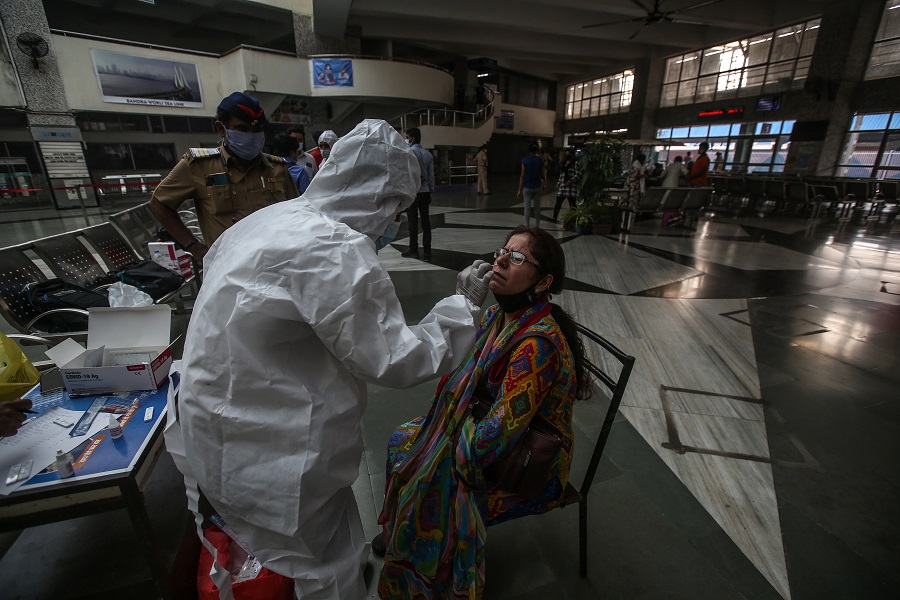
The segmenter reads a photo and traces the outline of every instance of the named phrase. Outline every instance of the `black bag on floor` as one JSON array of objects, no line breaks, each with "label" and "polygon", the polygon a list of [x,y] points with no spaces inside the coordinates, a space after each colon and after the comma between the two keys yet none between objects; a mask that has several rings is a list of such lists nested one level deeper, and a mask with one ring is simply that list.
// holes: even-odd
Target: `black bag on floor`
[{"label": "black bag on floor", "polygon": [[145,260],[140,262],[125,266],[122,270],[116,273],[110,273],[119,281],[137,288],[146,293],[156,301],[179,289],[185,283],[181,275],[162,266],[151,260]]}]

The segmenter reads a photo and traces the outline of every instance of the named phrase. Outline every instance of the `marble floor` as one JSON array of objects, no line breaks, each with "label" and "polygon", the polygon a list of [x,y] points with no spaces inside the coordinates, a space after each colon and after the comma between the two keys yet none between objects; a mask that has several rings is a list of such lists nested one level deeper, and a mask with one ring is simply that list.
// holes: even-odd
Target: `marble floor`
[{"label": "marble floor", "polygon": [[[577,509],[570,508],[497,526],[489,531],[486,599],[679,598],[880,598],[900,595],[900,471],[896,464],[900,441],[900,244],[889,223],[866,229],[780,218],[736,219],[717,214],[700,220],[695,229],[665,228],[658,217],[636,222],[630,234],[579,237],[546,219],[541,223],[560,240],[568,258],[567,288],[555,300],[580,321],[638,359],[592,489],[589,505],[588,578],[577,577]],[[405,223],[395,243],[380,252],[410,321],[417,321],[441,298],[453,291],[457,271],[501,245],[507,231],[522,221],[521,201],[515,199],[515,180],[498,178],[490,196],[477,196],[472,189],[437,190],[434,195],[432,261],[401,258],[409,243]],[[85,536],[111,557],[128,555],[127,519],[113,513],[103,519],[89,517],[0,536],[0,585],[4,598],[109,598],[110,582],[91,575],[90,564],[73,549]],[[393,426],[427,410],[434,381],[404,391],[371,386],[364,426],[366,449],[354,487],[367,535],[375,535],[384,487],[384,448]],[[176,517],[183,506],[174,469],[164,458],[146,492],[152,518],[173,553],[181,539]],[[49,214],[0,215],[2,242],[20,235],[38,236],[83,226],[84,217]],[[605,411],[601,394],[576,406],[576,473],[586,466],[577,448],[590,442]],[[118,597],[148,598],[146,569],[135,556],[116,569]],[[542,217],[552,217],[553,196],[542,198]],[[378,563],[372,558],[368,575],[372,599]],[[103,523],[114,524],[116,539],[95,532]],[[48,553],[46,538],[58,540]]]}]

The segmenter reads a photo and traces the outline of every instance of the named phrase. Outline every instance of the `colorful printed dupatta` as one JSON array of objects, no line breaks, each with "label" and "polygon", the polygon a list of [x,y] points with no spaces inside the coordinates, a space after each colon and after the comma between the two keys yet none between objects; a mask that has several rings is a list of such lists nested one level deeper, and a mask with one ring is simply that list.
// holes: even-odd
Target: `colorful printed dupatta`
[{"label": "colorful printed dupatta", "polygon": [[550,314],[550,304],[543,302],[525,310],[518,320],[502,328],[502,310],[493,312],[471,351],[459,368],[441,381],[431,408],[411,446],[394,464],[389,476],[384,506],[379,520],[386,534],[387,552],[379,584],[380,597],[393,599],[430,598],[475,599],[481,597],[485,579],[484,556],[486,502],[483,494],[474,493],[458,478],[454,463],[456,432],[465,416],[468,403],[483,373],[527,335],[528,328]]}]

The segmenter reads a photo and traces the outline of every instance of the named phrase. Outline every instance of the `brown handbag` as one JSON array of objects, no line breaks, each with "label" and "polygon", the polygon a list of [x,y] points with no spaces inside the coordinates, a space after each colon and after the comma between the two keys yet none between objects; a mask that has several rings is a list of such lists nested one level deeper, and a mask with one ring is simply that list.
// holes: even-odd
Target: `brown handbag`
[{"label": "brown handbag", "polygon": [[[535,415],[515,446],[485,470],[485,476],[488,481],[487,490],[501,490],[518,494],[527,498],[535,498],[546,486],[555,460],[563,445],[563,436],[557,427],[539,415]],[[482,389],[470,399],[466,411],[478,422],[488,413],[492,403]]]}]

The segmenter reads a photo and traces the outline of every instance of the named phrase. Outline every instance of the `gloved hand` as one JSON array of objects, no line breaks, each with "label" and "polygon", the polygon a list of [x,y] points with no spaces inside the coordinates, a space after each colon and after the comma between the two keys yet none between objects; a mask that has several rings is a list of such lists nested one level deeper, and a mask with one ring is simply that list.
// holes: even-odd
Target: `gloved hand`
[{"label": "gloved hand", "polygon": [[480,307],[485,301],[488,291],[488,284],[493,275],[491,264],[481,260],[476,260],[473,264],[462,271],[458,274],[456,290],[458,294],[462,294],[474,305]]}]

